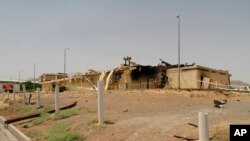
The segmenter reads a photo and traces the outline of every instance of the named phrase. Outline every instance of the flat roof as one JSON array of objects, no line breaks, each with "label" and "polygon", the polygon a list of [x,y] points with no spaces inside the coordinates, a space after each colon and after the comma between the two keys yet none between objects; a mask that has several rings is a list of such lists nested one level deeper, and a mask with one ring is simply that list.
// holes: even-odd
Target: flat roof
[{"label": "flat roof", "polygon": [[[19,83],[19,80],[0,80],[0,83]],[[22,83],[27,81],[20,80],[21,84]]]},{"label": "flat roof", "polygon": [[[204,70],[213,71],[221,73],[229,73],[229,71],[227,70],[220,70],[207,67],[199,65],[193,65],[195,66],[181,67],[180,66],[180,70],[188,70],[197,69]],[[173,68],[171,69],[166,70],[168,71],[176,71],[179,69],[177,68]]]},{"label": "flat roof", "polygon": [[55,76],[67,76],[67,74],[61,73],[44,73],[39,76],[42,76],[46,75]]}]

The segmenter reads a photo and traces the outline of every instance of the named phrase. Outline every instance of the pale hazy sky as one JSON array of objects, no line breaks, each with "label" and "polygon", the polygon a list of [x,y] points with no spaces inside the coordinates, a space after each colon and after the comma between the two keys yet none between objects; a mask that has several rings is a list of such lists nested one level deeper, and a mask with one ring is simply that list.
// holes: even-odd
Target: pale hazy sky
[{"label": "pale hazy sky", "polygon": [[241,80],[250,83],[250,67],[249,63],[250,57],[250,0],[145,0],[0,0],[0,79],[18,79],[19,70],[23,70],[22,75],[22,79],[33,78],[33,66],[37,61],[37,76],[44,72],[48,73],[63,72],[63,62],[64,48],[71,48],[67,53],[67,72],[84,72],[89,69],[104,70],[115,68],[121,63],[124,56],[132,56],[132,60],[143,65],[156,65],[160,63],[159,57],[172,64],[177,64],[177,19],[176,17],[179,13],[181,17],[181,63],[195,63],[205,66],[225,70],[230,70],[232,80]]}]

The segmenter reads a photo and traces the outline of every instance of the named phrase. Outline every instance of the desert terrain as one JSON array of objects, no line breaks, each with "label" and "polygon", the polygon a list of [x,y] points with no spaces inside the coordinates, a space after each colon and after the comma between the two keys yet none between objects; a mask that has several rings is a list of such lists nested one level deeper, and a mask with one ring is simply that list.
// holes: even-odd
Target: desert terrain
[{"label": "desert terrain", "polygon": [[[183,90],[179,91],[173,90],[157,89],[155,90],[140,90],[118,91],[104,91],[104,117],[105,121],[103,125],[97,125],[97,92],[93,90],[87,90],[67,91],[60,93],[60,105],[62,106],[70,104],[77,100],[77,105],[73,109],[77,112],[72,112],[72,115],[61,118],[55,118],[57,114],[49,114],[49,117],[38,124],[34,122],[37,118],[30,119],[13,123],[14,125],[33,140],[46,140],[49,138],[44,133],[51,130],[49,129],[56,124],[68,123],[67,131],[75,131],[81,134],[82,138],[78,140],[95,141],[174,141],[197,140],[198,136],[198,113],[203,112],[208,113],[209,131],[209,135],[212,141],[218,141],[229,140],[229,124],[250,124],[250,98],[247,94],[233,93],[226,95],[219,91],[207,91]],[[23,104],[23,93],[17,94],[15,103],[11,102],[5,100],[8,95],[1,93],[0,98],[1,109],[0,115],[5,117],[6,119],[10,119],[30,114],[42,112],[46,110],[54,108],[54,93],[41,93],[41,102],[44,108],[35,109],[36,95],[34,92],[30,105]],[[223,108],[215,108],[213,101],[215,99],[228,100]]]}]

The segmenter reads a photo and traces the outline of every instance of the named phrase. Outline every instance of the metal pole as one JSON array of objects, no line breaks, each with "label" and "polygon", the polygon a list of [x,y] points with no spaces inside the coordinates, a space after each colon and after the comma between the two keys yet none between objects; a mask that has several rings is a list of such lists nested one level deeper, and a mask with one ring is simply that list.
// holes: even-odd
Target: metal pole
[{"label": "metal pole", "polygon": [[34,84],[35,82],[35,70],[36,64],[34,64]]},{"label": "metal pole", "polygon": [[34,66],[34,83],[33,87],[35,90],[35,77],[36,69],[36,65],[39,63],[35,63]]},{"label": "metal pole", "polygon": [[69,48],[65,48],[64,51],[64,75],[66,72],[66,51],[70,49]]},{"label": "metal pole", "polygon": [[178,21],[178,83],[177,90],[181,89],[180,88],[180,15],[177,15]]},{"label": "metal pole", "polygon": [[208,115],[207,113],[199,112],[199,116],[198,114],[199,118],[199,141],[209,141],[209,136],[208,121]]},{"label": "metal pole", "polygon": [[103,88],[102,90],[103,86],[103,82],[101,79],[100,82],[99,80],[97,84],[98,88],[98,123],[99,125],[103,123],[104,122],[104,118],[103,105]]},{"label": "metal pole", "polygon": [[66,71],[66,49],[64,49],[64,75]]},{"label": "metal pole", "polygon": [[37,103],[36,107],[39,108],[40,108],[41,104],[40,106],[40,88],[37,88]]},{"label": "metal pole", "polygon": [[55,113],[58,113],[59,111],[59,88],[57,85],[55,88]]},{"label": "metal pole", "polygon": [[19,71],[19,84],[20,86],[21,76],[22,71]]}]

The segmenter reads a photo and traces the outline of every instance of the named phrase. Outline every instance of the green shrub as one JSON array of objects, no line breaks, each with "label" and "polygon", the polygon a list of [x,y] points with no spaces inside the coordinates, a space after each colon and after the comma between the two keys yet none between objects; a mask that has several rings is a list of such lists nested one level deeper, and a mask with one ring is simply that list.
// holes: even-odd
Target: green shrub
[{"label": "green shrub", "polygon": [[59,123],[57,124],[56,124],[49,129],[48,130],[47,135],[46,137],[48,141],[81,141],[85,139],[85,136],[80,133],[81,132],[69,131],[69,124],[67,123]]},{"label": "green shrub", "polygon": [[31,130],[29,131],[27,131],[26,134],[27,136],[33,138],[37,138],[42,137],[42,133],[37,131]]},{"label": "green shrub", "polygon": [[32,105],[27,105],[20,103],[16,103],[15,105],[15,109],[18,111],[22,113],[22,115],[29,115],[34,114],[41,113],[43,109],[38,109],[36,108]]},{"label": "green shrub", "polygon": [[53,119],[56,120],[67,118],[72,116],[77,115],[79,114],[79,110],[80,109],[74,108],[70,109],[62,110],[60,112],[54,115]]},{"label": "green shrub", "polygon": [[46,113],[43,113],[41,116],[32,121],[33,125],[38,125],[44,122],[45,121],[49,120],[50,118],[51,120],[51,115]]},{"label": "green shrub", "polygon": [[[36,90],[36,88],[41,88],[41,84],[37,83],[32,83],[31,81],[28,81],[23,83],[25,86],[27,91],[30,92]],[[22,87],[20,84],[20,88],[22,91]]]},{"label": "green shrub", "polygon": [[54,103],[52,104],[53,103],[49,103],[45,105],[44,106],[43,108],[46,113],[48,111],[54,109]]},{"label": "green shrub", "polygon": [[87,118],[86,120],[86,124],[89,126],[94,125],[92,124],[98,123],[98,120],[94,118]]},{"label": "green shrub", "polygon": [[77,132],[67,132],[63,134],[62,133],[52,134],[49,136],[47,140],[50,141],[81,141],[85,139],[85,138],[81,133]]}]

